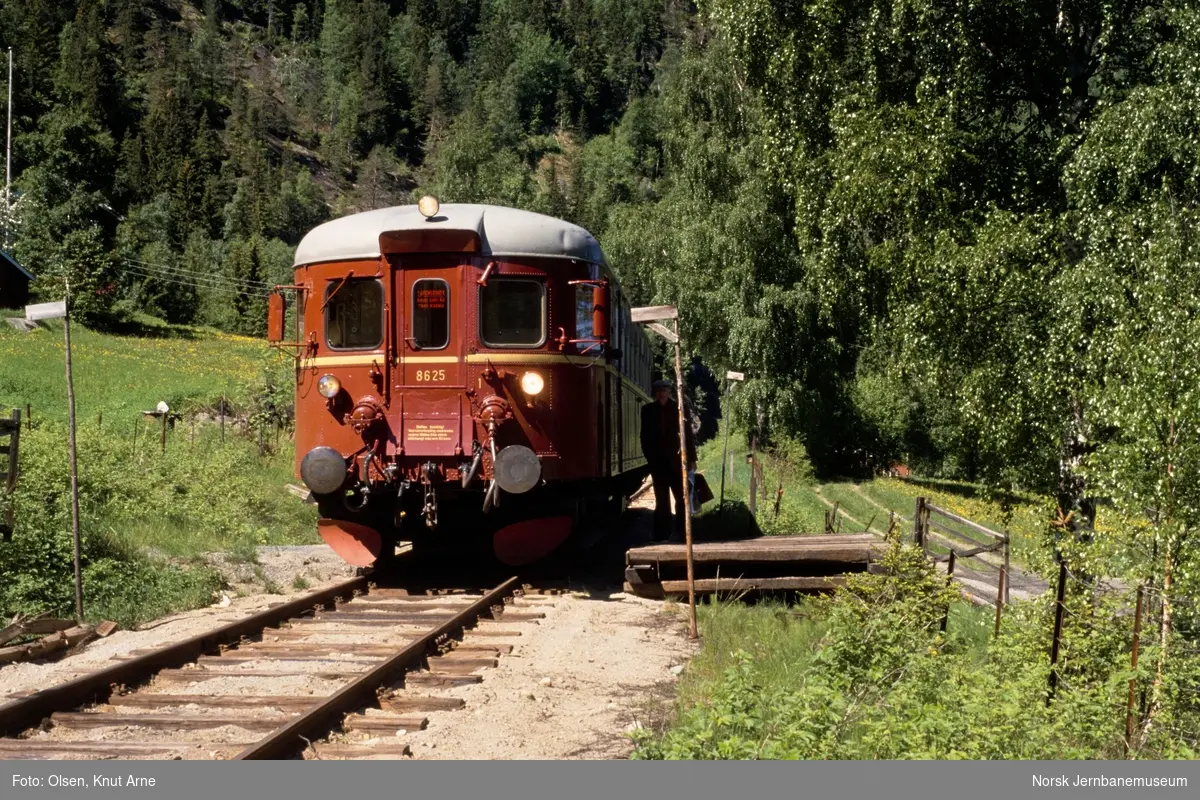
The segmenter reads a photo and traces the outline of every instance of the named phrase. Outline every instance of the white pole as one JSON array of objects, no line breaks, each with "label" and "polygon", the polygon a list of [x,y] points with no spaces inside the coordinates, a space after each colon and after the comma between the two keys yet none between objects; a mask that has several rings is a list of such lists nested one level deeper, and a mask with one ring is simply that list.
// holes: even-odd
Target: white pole
[{"label": "white pole", "polygon": [[10,243],[11,215],[11,151],[12,129],[12,109],[13,59],[11,45],[8,49],[7,118],[6,161],[5,204],[5,233],[4,244],[7,249]]},{"label": "white pole", "polygon": [[66,313],[64,321],[65,372],[67,385],[70,483],[71,489],[73,553],[75,588],[75,605],[77,622],[83,623],[83,596],[81,570],[81,539],[79,515],[79,498],[77,465],[75,399],[73,385],[69,315],[70,303],[70,288],[68,279],[65,285],[65,299]]}]

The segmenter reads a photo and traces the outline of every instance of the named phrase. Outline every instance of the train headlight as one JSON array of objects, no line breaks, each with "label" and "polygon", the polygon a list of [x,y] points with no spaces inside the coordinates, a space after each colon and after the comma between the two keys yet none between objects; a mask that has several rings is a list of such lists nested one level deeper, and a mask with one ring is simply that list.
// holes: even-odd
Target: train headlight
[{"label": "train headlight", "polygon": [[538,372],[525,372],[520,379],[520,384],[523,391],[529,396],[535,396],[539,394],[543,391],[545,384],[543,377]]},{"label": "train headlight", "polygon": [[434,217],[438,212],[440,208],[440,204],[436,197],[427,195],[420,198],[417,204],[419,212],[428,219]]},{"label": "train headlight", "polygon": [[326,399],[332,399],[337,396],[342,387],[339,379],[330,374],[325,374],[319,380],[317,386],[319,394]]}]

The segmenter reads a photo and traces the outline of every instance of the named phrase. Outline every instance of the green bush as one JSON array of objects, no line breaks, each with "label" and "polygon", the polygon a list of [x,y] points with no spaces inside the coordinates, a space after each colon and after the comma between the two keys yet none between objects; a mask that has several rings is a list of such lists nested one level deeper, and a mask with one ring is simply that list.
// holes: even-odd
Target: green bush
[{"label": "green bush", "polygon": [[[1122,757],[1131,627],[1127,600],[1095,603],[1086,594],[1068,595],[1057,698],[1047,705],[1052,596],[1008,608],[999,640],[991,640],[990,610],[953,605],[947,634],[940,631],[942,615],[958,598],[916,549],[896,544],[885,557],[890,574],[851,578],[847,590],[792,611],[768,605],[732,613],[720,605],[702,608],[706,647],[689,669],[680,690],[680,712],[665,731],[638,731],[635,757],[654,759],[1030,759]],[[1145,636],[1138,678],[1155,708],[1154,721],[1134,739],[1134,755],[1150,758],[1193,758],[1200,729],[1200,706],[1195,689],[1200,672],[1194,644],[1176,641],[1162,687],[1153,686],[1157,649]],[[791,670],[755,644],[765,628],[775,631],[767,636],[802,646],[790,653]]]}]

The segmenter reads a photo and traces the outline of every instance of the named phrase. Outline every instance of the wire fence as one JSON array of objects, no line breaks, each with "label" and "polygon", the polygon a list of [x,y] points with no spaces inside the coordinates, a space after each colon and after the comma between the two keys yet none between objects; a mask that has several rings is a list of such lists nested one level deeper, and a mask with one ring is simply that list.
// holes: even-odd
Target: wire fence
[{"label": "wire fence", "polygon": [[[1058,577],[1046,590],[1054,592],[1050,618],[1045,631],[1049,672],[1045,703],[1064,702],[1069,696],[1109,696],[1100,702],[1121,718],[1123,735],[1120,745],[1126,757],[1135,757],[1142,751],[1154,752],[1164,736],[1193,749],[1200,738],[1200,599],[1146,581],[1136,582],[1086,574],[1057,555]],[[919,498],[914,519],[914,539],[934,562],[947,563],[947,582],[956,578],[955,566],[970,558],[973,568],[995,570],[995,639],[1001,636],[1007,598],[1008,536],[952,514],[956,530],[937,520],[941,510]],[[1130,675],[1118,698],[1113,687],[1113,675]],[[1003,562],[995,556],[984,562],[978,556],[1003,551]],[[946,630],[950,611],[947,607],[942,629]],[[965,535],[964,528],[977,535]]]}]

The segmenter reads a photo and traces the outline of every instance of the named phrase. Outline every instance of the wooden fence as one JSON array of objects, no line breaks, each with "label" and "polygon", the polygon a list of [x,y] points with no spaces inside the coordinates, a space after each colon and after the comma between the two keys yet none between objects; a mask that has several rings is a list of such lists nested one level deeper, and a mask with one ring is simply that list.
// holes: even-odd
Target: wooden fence
[{"label": "wooden fence", "polygon": [[[947,562],[947,579],[953,577],[956,566],[964,559],[974,559],[973,563],[985,569],[996,569],[999,573],[997,579],[997,607],[1010,600],[1009,577],[1011,573],[1009,533],[995,531],[971,520],[938,507],[923,497],[917,497],[914,515],[914,543],[919,546],[936,562]],[[1000,565],[981,557],[986,553],[1003,553]]]},{"label": "wooden fence", "polygon": [[16,486],[18,475],[18,451],[21,417],[21,412],[14,408],[9,419],[0,419],[0,489],[3,493],[0,497],[0,537],[5,541],[11,540],[14,522],[12,494]]}]

